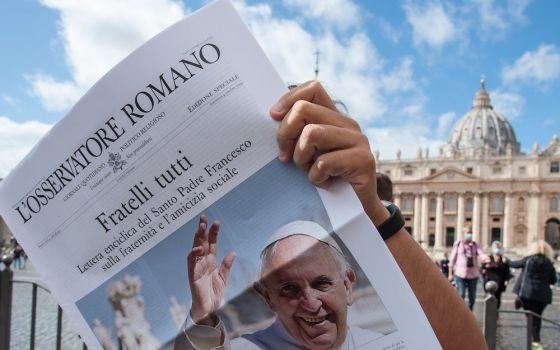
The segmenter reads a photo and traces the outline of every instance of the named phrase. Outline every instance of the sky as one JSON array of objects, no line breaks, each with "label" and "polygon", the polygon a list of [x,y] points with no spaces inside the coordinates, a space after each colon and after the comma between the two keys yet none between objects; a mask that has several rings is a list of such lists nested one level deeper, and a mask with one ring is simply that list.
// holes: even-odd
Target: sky
[{"label": "sky", "polygon": [[[319,51],[319,80],[334,98],[343,102],[369,139],[372,150],[379,150],[381,159],[394,159],[397,150],[401,149],[403,158],[413,158],[419,148],[430,148],[430,155],[436,155],[456,121],[469,110],[483,74],[495,110],[510,120],[523,152],[529,152],[534,142],[544,146],[550,143],[552,136],[560,133],[560,28],[558,21],[560,2],[553,0],[487,0],[443,1],[433,0],[365,1],[343,0],[231,0],[287,84],[299,83],[315,78],[315,52]],[[135,49],[162,30],[204,5],[208,1],[192,0],[5,0],[0,2],[0,176],[5,177],[33,146],[97,80]]]}]

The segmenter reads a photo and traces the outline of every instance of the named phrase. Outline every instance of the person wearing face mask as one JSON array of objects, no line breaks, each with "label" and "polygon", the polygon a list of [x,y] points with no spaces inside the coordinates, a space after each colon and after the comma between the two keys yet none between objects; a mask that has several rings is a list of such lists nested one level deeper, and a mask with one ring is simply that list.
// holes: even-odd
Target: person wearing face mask
[{"label": "person wearing face mask", "polygon": [[486,282],[493,281],[499,286],[495,293],[495,296],[497,300],[497,307],[499,310],[501,303],[501,295],[506,289],[506,283],[511,277],[508,260],[503,256],[503,252],[501,242],[495,240],[492,244],[492,255],[488,256],[482,266],[482,272],[484,283],[484,288],[486,292]]},{"label": "person wearing face mask", "polygon": [[457,290],[463,300],[468,289],[469,308],[473,310],[476,298],[476,292],[477,282],[480,275],[479,270],[480,262],[485,261],[487,257],[478,244],[473,239],[471,229],[467,227],[465,230],[464,239],[457,240],[454,245],[451,254],[449,264],[449,272],[448,277],[450,281],[455,281]]}]

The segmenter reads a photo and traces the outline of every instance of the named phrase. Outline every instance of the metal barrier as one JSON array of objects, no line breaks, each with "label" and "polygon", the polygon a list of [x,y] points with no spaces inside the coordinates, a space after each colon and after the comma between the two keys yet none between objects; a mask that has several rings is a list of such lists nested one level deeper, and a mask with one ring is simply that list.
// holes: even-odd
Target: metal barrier
[{"label": "metal barrier", "polygon": [[484,300],[483,330],[489,350],[496,350],[497,328],[497,319],[498,313],[523,314],[525,315],[527,320],[526,335],[526,349],[531,350],[532,346],[532,330],[533,318],[539,318],[543,321],[550,323],[560,328],[560,323],[554,321],[543,317],[531,311],[525,310],[497,310],[497,300],[494,295],[498,287],[495,281],[490,281],[485,284],[485,289],[487,290],[487,294]]},{"label": "metal barrier", "polygon": [[[32,296],[29,350],[35,350],[37,311],[37,302],[38,290],[41,289],[50,294],[49,290],[34,282],[22,280],[17,280],[13,278],[14,274],[10,267],[13,260],[11,255],[4,255],[0,262],[4,264],[5,268],[0,271],[0,349],[10,349],[12,307],[13,297],[13,285],[17,283],[32,285]],[[62,349],[62,318],[63,312],[59,305],[57,312],[56,339],[56,350]],[[88,348],[83,343],[83,349],[86,350]]]}]

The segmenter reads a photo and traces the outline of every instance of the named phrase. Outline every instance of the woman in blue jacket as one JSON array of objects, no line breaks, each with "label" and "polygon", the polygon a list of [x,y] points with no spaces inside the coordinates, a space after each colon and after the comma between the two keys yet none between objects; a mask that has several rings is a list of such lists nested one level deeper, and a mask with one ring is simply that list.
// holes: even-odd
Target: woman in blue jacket
[{"label": "woman in blue jacket", "polygon": [[[509,266],[513,268],[523,268],[522,272],[517,280],[513,290],[521,299],[525,310],[532,311],[541,316],[546,306],[552,302],[552,290],[550,286],[555,284],[557,279],[556,273],[553,264],[553,251],[550,245],[542,240],[537,240],[532,244],[527,256],[519,260],[509,262]],[[541,319],[534,316],[532,333],[534,346],[540,346],[540,337]]]}]

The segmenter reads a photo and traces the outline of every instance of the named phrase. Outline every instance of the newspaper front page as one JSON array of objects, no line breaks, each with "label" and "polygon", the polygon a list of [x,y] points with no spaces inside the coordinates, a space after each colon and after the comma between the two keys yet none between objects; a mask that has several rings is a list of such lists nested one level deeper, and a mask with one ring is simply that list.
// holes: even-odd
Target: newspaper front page
[{"label": "newspaper front page", "polygon": [[[236,252],[219,312],[218,348],[249,349],[250,334],[263,334],[262,343],[252,340],[256,348],[275,349],[310,348],[296,333],[317,331],[338,339],[343,349],[440,349],[436,337],[400,270],[348,184],[336,182],[326,191],[311,186],[301,169],[278,161],[275,133],[278,124],[268,114],[269,107],[288,90],[229,2],[217,1],[170,27],[130,55],[100,80],[49,133],[0,185],[0,212],[90,349],[167,349],[196,348],[189,336],[191,298],[187,262],[202,214],[210,225],[217,220],[220,224],[216,253],[218,265],[229,252]],[[329,244],[348,259],[356,276],[343,299],[326,292],[328,314],[293,321],[289,305],[271,305],[254,287],[261,274],[261,252],[273,236],[292,227],[292,233],[326,234]],[[321,271],[332,263],[324,255],[306,260],[304,254],[287,264],[286,273],[297,270]],[[341,329],[329,330],[332,322]]]}]

